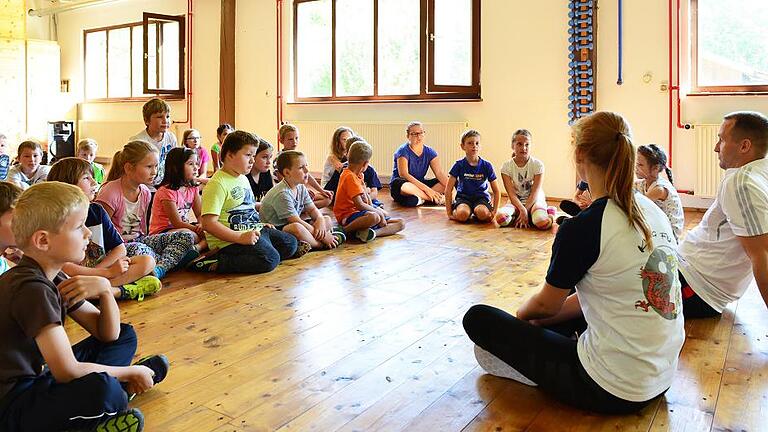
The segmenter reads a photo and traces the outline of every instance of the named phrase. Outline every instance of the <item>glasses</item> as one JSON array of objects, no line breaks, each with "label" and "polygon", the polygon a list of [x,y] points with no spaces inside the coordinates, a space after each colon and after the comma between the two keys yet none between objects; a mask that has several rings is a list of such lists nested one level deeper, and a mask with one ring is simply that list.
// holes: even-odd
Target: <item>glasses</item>
[{"label": "glasses", "polygon": [[421,131],[423,132],[413,132],[409,133],[409,136],[415,136],[413,137],[424,136],[426,133],[426,131]]},{"label": "glasses", "polygon": [[198,136],[190,136],[192,137],[188,137],[187,140],[199,140],[202,138]]}]

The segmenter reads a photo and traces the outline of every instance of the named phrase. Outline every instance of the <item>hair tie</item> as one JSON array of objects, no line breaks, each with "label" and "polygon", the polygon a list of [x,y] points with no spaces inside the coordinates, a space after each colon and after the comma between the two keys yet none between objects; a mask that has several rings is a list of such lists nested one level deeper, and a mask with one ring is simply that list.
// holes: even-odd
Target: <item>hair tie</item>
[{"label": "hair tie", "polygon": [[615,137],[615,140],[618,141],[623,135],[623,133],[619,132],[618,132]]}]

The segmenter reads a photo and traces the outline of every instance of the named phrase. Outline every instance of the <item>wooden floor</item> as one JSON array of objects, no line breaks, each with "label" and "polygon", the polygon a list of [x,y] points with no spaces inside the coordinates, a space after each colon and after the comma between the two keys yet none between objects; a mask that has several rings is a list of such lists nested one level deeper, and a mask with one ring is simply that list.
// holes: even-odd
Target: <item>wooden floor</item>
[{"label": "wooden floor", "polygon": [[[173,364],[167,380],[133,401],[147,417],[147,431],[402,431],[577,431],[618,430],[641,431],[768,430],[768,312],[754,289],[720,318],[686,323],[687,337],[675,381],[667,395],[635,416],[605,417],[576,410],[552,401],[534,388],[484,374],[476,364],[470,343],[461,326],[462,315],[474,303],[486,303],[513,311],[540,285],[547,267],[553,233],[456,224],[446,220],[443,208],[396,209],[409,223],[401,235],[365,244],[346,244],[334,252],[317,252],[283,264],[267,275],[221,277],[182,272],[170,276],[162,293],[141,303],[121,302],[123,320],[135,325],[140,338],[138,355],[164,352]],[[701,218],[701,213],[686,214],[690,226]],[[83,334],[70,326],[68,330],[75,340]]]}]

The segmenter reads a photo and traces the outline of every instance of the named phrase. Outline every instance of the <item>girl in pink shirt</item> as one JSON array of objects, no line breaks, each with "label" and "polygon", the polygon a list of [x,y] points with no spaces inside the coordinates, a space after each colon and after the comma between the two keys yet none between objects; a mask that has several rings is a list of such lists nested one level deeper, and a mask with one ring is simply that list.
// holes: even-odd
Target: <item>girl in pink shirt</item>
[{"label": "girl in pink shirt", "polygon": [[198,166],[196,167],[195,179],[198,183],[205,184],[208,182],[207,173],[209,163],[211,160],[211,156],[208,151],[202,145],[202,140],[200,132],[195,129],[188,129],[183,134],[183,146],[194,151],[197,157]]}]

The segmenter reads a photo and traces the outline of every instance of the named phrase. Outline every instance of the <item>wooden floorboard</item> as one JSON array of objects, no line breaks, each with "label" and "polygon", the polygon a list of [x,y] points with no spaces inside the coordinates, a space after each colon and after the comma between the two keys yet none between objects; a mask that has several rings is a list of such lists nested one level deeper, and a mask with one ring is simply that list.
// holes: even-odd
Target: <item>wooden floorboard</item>
[{"label": "wooden floorboard", "polygon": [[[461,327],[462,316],[470,305],[482,302],[513,311],[543,282],[554,232],[494,228],[475,224],[463,225],[446,220],[443,208],[396,209],[408,224],[403,234],[365,244],[350,243],[333,252],[314,252],[302,258],[285,262],[275,271],[266,275],[218,276],[184,272],[170,274],[161,293],[142,302],[122,302],[122,318],[136,327],[140,341],[137,356],[162,351],[173,365],[167,380],[133,401],[146,415],[146,431],[191,431],[240,432],[281,430],[302,431],[635,431],[764,430],[768,422],[768,316],[753,288],[745,299],[729,308],[722,318],[687,322],[687,336],[674,384],[664,397],[636,415],[607,417],[584,412],[556,403],[536,389],[484,374],[474,360],[472,345]],[[70,322],[67,329],[74,341],[85,334]],[[687,226],[692,227],[702,215],[689,212]],[[389,209],[394,206],[388,197],[383,197]]]}]

